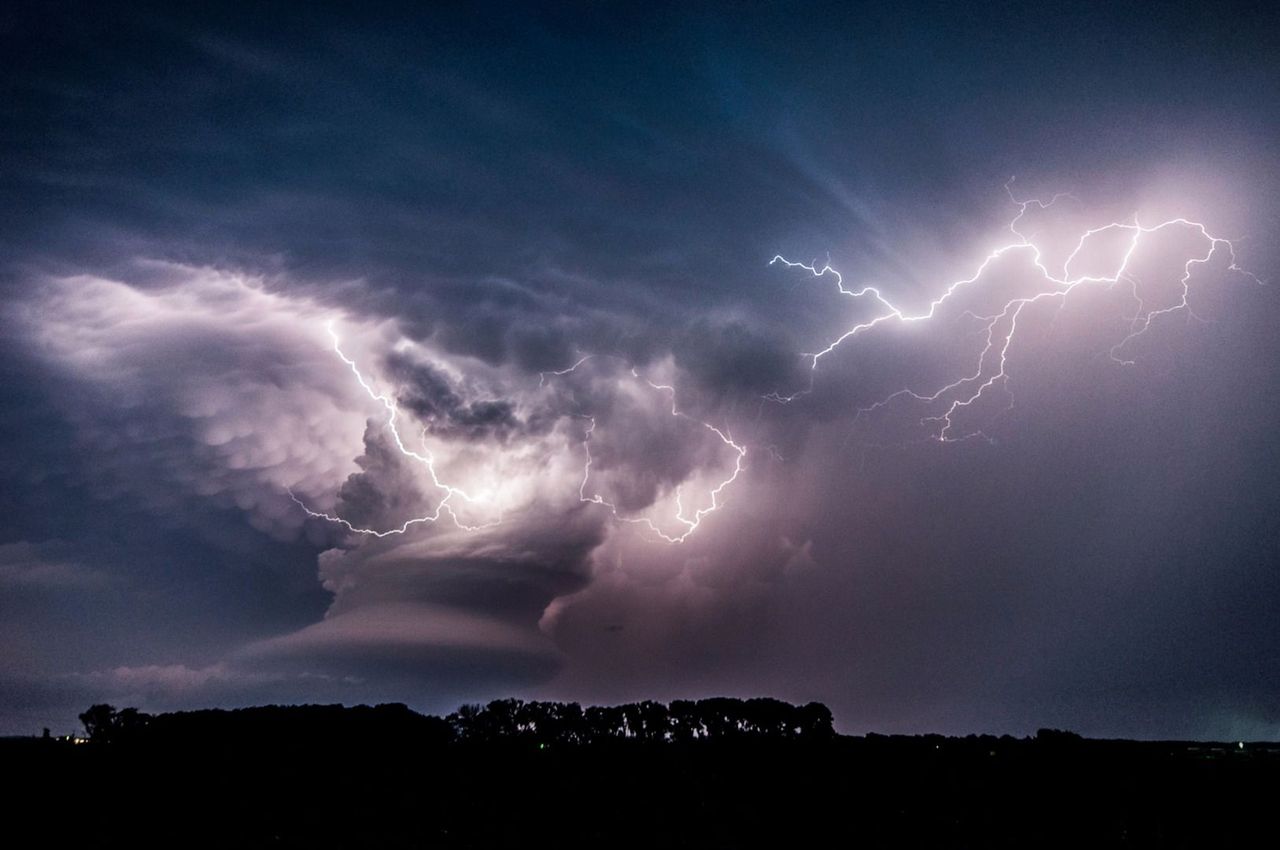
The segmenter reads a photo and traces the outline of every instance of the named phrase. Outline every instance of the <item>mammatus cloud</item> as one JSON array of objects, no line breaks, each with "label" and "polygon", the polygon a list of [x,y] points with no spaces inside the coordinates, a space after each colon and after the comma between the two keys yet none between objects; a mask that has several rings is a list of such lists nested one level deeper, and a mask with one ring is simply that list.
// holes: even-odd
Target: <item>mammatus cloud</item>
[{"label": "mammatus cloud", "polygon": [[83,467],[84,485],[105,498],[127,495],[158,515],[176,514],[187,504],[237,508],[256,526],[283,536],[295,536],[304,522],[283,489],[339,480],[354,470],[349,447],[360,440],[365,420],[359,396],[332,374],[323,349],[323,310],[315,304],[268,292],[262,280],[227,272],[144,261],[135,266],[139,281],[133,284],[89,275],[44,280],[18,312],[18,321],[53,377],[71,388],[55,398],[94,462]]}]

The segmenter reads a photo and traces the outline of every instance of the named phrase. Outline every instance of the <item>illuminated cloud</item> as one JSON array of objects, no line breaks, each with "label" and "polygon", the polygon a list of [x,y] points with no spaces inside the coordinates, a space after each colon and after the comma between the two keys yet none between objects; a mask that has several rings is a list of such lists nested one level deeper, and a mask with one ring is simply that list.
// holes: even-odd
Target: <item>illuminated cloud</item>
[{"label": "illuminated cloud", "polygon": [[[1178,216],[1154,223],[1112,222],[1090,227],[1055,247],[1031,236],[1021,228],[1046,228],[1043,218],[1067,197],[1060,194],[1048,200],[1018,200],[1010,190],[1011,181],[1005,187],[1017,211],[1008,228],[1016,240],[993,249],[972,274],[950,283],[920,311],[895,306],[874,284],[848,288],[842,275],[829,264],[820,267],[775,256],[770,263],[802,270],[818,278],[831,276],[841,296],[873,302],[873,317],[858,322],[822,348],[807,356],[811,373],[841,346],[884,327],[924,324],[961,326],[960,334],[980,340],[969,360],[976,365],[929,388],[902,388],[858,410],[859,418],[901,402],[923,411],[919,429],[935,440],[950,442],[977,437],[988,439],[980,422],[994,420],[1013,406],[1013,396],[1009,386],[1010,352],[1019,340],[1019,322],[1042,324],[1043,307],[1051,308],[1054,319],[1081,290],[1102,290],[1108,301],[1126,300],[1128,305],[1105,304],[1118,312],[1116,338],[1106,353],[1119,365],[1133,365],[1132,353],[1157,324],[1180,315],[1204,321],[1193,307],[1192,286],[1208,276],[1221,288],[1223,273],[1261,285],[1261,279],[1237,264],[1235,244],[1210,232],[1203,223]],[[812,373],[808,388],[790,394],[770,393],[766,399],[787,404],[813,391]],[[946,361],[962,360],[953,349],[945,352]],[[985,408],[974,425],[972,411]],[[943,330],[943,339],[958,332]]]},{"label": "illuminated cloud", "polygon": [[[612,534],[682,542],[726,499],[747,454],[725,431],[678,408],[676,387],[651,380],[615,357],[544,380],[510,366],[491,364],[403,336],[394,321],[345,316],[306,297],[290,297],[275,282],[220,270],[138,261],[135,283],[89,276],[50,279],[39,297],[23,305],[20,325],[49,368],[76,387],[75,398],[94,397],[92,417],[76,406],[65,410],[80,442],[110,463],[94,466],[86,483],[103,498],[126,500],[162,516],[222,507],[242,512],[253,526],[286,541],[304,535],[331,547],[320,554],[320,581],[333,598],[324,622],[254,645],[246,656],[258,664],[305,658],[308,673],[349,666],[353,652],[368,666],[402,667],[417,652],[419,679],[433,666],[452,669],[459,653],[474,653],[507,670],[513,657],[544,678],[560,661],[538,624],[549,604],[590,581],[592,553]],[[646,368],[666,382],[680,379],[671,359]]]},{"label": "illuminated cloud", "polygon": [[[139,699],[145,708],[262,702],[406,700],[431,711],[499,694],[618,700],[736,693],[828,702],[845,729],[1198,734],[1207,729],[1274,728],[1277,628],[1279,301],[1237,268],[1278,280],[1275,58],[1267,12],[1199,4],[1152,19],[1126,8],[973,14],[958,5],[905,14],[900,5],[834,4],[717,15],[691,5],[642,13],[525,11],[483,16],[438,4],[388,22],[371,9],[227,17],[204,7],[128,11],[97,5],[13,11],[0,21],[5,128],[0,153],[0,732],[70,724],[89,701]],[[1135,230],[1182,217],[1202,223],[1145,232],[1126,265]],[[1018,210],[1000,188],[1015,173],[1014,197],[1059,201]]]}]

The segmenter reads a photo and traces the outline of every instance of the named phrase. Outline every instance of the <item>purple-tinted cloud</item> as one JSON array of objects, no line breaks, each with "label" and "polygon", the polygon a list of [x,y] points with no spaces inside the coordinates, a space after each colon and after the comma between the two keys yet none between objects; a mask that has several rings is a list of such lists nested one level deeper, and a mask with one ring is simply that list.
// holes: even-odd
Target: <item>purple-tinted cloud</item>
[{"label": "purple-tinted cloud", "polygon": [[[1056,725],[1098,734],[1200,735],[1275,730],[1277,582],[1276,299],[1218,254],[1196,267],[1183,309],[1180,275],[1206,245],[1186,227],[1155,233],[1120,281],[1043,296],[1018,313],[1016,339],[992,316],[1053,284],[1024,247],[1009,252],[926,323],[885,320],[886,303],[914,316],[1011,240],[1007,179],[1018,199],[1074,193],[1017,225],[1058,280],[1080,232],[1101,223],[1193,218],[1235,246],[1239,267],[1277,279],[1275,62],[1265,12],[1187,7],[1153,19],[1124,9],[987,13],[858,6],[716,14],[688,8],[485,14],[431,8],[401,18],[270,9],[234,21],[210,10],[21,8],[0,13],[6,131],[0,158],[0,729],[27,732],[104,700],[151,709],[273,701],[406,700],[429,710],[513,692],[587,701],[758,693],[830,703],[844,729],[1027,731]],[[1071,275],[1113,270],[1127,231],[1112,230],[1079,251]],[[841,295],[830,278],[768,264],[772,256],[839,269],[850,289],[873,285],[884,300]],[[876,326],[811,357],[863,322]]]}]

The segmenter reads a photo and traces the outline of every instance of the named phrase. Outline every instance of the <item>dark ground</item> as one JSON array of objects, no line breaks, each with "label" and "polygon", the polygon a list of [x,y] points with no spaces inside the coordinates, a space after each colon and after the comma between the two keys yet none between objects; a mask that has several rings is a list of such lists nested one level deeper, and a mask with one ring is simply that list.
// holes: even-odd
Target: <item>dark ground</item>
[{"label": "dark ground", "polygon": [[133,741],[82,744],[33,738],[0,740],[8,829],[38,836],[38,847],[73,842],[72,846],[324,847],[647,846],[661,847],[832,846],[883,847],[1219,847],[1268,845],[1274,833],[1270,815],[1280,794],[1280,745],[1102,741],[1043,731],[1037,738],[871,736],[781,740],[753,737],[672,743],[617,740],[571,745],[512,739],[486,743],[442,740],[440,721],[347,724],[339,729],[301,723],[291,735],[276,725],[259,736],[208,718]]}]

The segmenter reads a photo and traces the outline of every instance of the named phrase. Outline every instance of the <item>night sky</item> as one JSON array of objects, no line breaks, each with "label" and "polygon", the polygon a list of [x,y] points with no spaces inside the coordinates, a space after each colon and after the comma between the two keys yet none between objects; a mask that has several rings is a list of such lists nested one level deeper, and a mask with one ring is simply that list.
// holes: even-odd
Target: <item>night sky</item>
[{"label": "night sky", "polygon": [[1036,4],[587,4],[516,13],[500,5],[413,4],[399,11],[227,3],[225,10],[44,3],[5,4],[0,22],[0,734],[67,731],[94,701],[157,710],[286,702],[402,702],[433,713],[500,696],[604,702],[725,695],[825,701],[843,731],[1029,734],[1046,725],[1098,736],[1280,738],[1280,333],[1280,87],[1274,4],[1094,5],[1045,11]]}]

